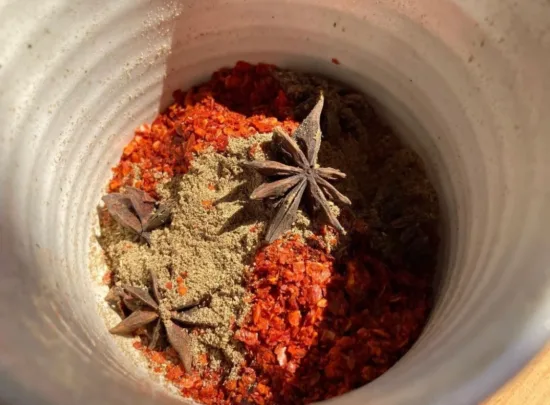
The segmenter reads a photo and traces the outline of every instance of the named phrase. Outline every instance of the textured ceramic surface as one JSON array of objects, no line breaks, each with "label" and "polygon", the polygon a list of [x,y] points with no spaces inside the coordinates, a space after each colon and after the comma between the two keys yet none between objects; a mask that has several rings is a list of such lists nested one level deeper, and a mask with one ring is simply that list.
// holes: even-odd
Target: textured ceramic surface
[{"label": "textured ceramic surface", "polygon": [[[550,248],[547,228],[550,224],[550,74],[550,3],[546,0],[399,0],[293,0],[162,1],[158,0],[88,1],[52,0],[0,1],[0,402],[14,404],[168,404],[176,401],[136,374],[109,338],[90,293],[83,288],[89,281],[87,262],[91,218],[112,166],[137,124],[149,120],[169,102],[171,92],[205,78],[212,70],[240,59],[270,62],[338,77],[370,93],[407,139],[426,158],[443,196],[446,222],[440,294],[433,317],[419,342],[397,365],[377,381],[329,403],[402,405],[474,404],[501,385],[530,359],[550,334]],[[339,58],[341,65],[331,64],[331,57]]]}]

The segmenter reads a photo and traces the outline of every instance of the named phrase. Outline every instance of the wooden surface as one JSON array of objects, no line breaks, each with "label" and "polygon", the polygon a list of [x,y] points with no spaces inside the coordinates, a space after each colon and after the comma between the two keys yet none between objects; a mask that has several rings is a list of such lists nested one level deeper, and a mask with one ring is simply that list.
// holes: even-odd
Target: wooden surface
[{"label": "wooden surface", "polygon": [[550,405],[550,344],[524,369],[524,370],[491,398],[481,405]]}]

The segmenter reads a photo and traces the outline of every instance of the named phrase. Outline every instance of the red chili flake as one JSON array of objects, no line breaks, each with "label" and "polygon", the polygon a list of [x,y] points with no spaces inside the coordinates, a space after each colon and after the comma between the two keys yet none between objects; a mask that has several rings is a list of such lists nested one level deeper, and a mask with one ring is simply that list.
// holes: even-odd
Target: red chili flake
[{"label": "red chili flake", "polygon": [[323,298],[324,299],[322,299],[317,302],[317,306],[321,308],[326,308],[328,306],[328,302],[327,300]]},{"label": "red chili flake", "polygon": [[331,60],[333,64],[340,65],[340,61],[336,58],[332,58]]},{"label": "red chili flake", "polygon": [[149,357],[150,360],[155,363],[160,364],[164,364],[166,361],[165,357],[164,357],[160,352],[152,351]]},{"label": "red chili flake", "polygon": [[213,201],[209,200],[205,200],[201,201],[202,206],[206,209],[210,209],[213,208]]},{"label": "red chili flake", "polygon": [[264,395],[264,396],[268,394],[270,390],[266,385],[259,383],[256,387],[256,389],[260,394]]},{"label": "red chili flake", "polygon": [[[185,287],[184,277],[181,275],[176,277],[176,281],[178,294],[182,296],[186,294],[188,290],[186,286]],[[188,275],[185,273],[181,273],[186,277]]]},{"label": "red chili flake", "polygon": [[247,344],[249,346],[253,346],[257,344],[258,342],[258,334],[253,332],[249,332],[241,329],[242,330],[238,331],[235,335],[235,338],[240,341]]},{"label": "red chili flake", "polygon": [[291,326],[299,326],[301,317],[300,311],[296,310],[291,312],[290,312],[288,316],[288,320]]},{"label": "red chili flake", "polygon": [[277,359],[279,366],[284,367],[285,367],[287,363],[286,348],[287,347],[282,346],[278,346],[274,351],[274,352],[277,357]]},{"label": "red chili flake", "polygon": [[180,365],[176,365],[178,366],[171,366],[165,376],[168,380],[172,381],[176,381],[180,379],[183,375],[184,373]]},{"label": "red chili flake", "polygon": [[249,148],[248,153],[249,158],[252,159],[254,158],[256,153],[259,146],[257,143],[255,143]]},{"label": "red chili flake", "polygon": [[182,296],[186,294],[188,290],[186,286],[182,284],[179,284],[177,290],[179,295]]},{"label": "red chili flake", "polygon": [[227,389],[230,391],[232,391],[236,389],[237,387],[237,381],[234,379],[230,380],[229,380],[224,384],[226,389]]},{"label": "red chili flake", "polygon": [[204,353],[200,355],[198,359],[198,363],[202,366],[204,366],[208,365],[208,357],[206,353]]},{"label": "red chili flake", "polygon": [[169,282],[166,282],[165,287],[166,289],[171,290],[173,287],[173,283],[171,281],[167,281]]},{"label": "red chili flake", "polygon": [[102,278],[102,283],[105,285],[111,285],[112,283],[112,271],[107,271]]}]

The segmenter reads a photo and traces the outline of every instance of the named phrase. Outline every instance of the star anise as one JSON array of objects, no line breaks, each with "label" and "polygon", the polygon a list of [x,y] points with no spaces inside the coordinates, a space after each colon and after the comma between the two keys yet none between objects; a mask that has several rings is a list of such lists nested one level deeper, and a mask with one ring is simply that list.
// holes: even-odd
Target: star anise
[{"label": "star anise", "polygon": [[126,187],[123,193],[110,193],[102,197],[109,214],[121,225],[137,234],[143,240],[150,244],[151,231],[158,228],[166,223],[170,220],[172,207],[170,203],[159,203],[148,194],[142,190],[132,187]]},{"label": "star anise", "polygon": [[171,308],[161,299],[156,276],[150,271],[152,296],[148,290],[128,285],[116,286],[111,289],[105,299],[124,317],[126,308],[132,313],[126,317],[118,324],[108,331],[113,334],[122,335],[130,334],[141,328],[154,323],[152,331],[148,331],[149,339],[149,348],[157,348],[164,333],[167,338],[168,342],[176,351],[186,371],[190,371],[192,367],[191,340],[188,331],[177,323],[189,326],[212,327],[218,326],[214,324],[206,324],[193,318],[194,312],[202,310],[198,307],[205,300],[194,301],[182,307]]},{"label": "star anise", "polygon": [[296,141],[280,128],[275,128],[272,138],[282,155],[281,161],[261,161],[247,162],[246,165],[254,169],[263,175],[278,180],[262,184],[254,190],[249,198],[256,199],[275,198],[280,199],[277,204],[278,210],[269,224],[265,239],[269,244],[290,228],[295,219],[299,205],[306,190],[311,198],[314,209],[321,209],[332,226],[341,232],[345,232],[343,227],[331,211],[327,199],[327,197],[339,203],[348,205],[352,202],[337,190],[329,181],[344,179],[347,175],[336,169],[318,167],[317,158],[321,143],[321,135],[320,120],[325,98],[321,95],[316,105],[295,131]]}]

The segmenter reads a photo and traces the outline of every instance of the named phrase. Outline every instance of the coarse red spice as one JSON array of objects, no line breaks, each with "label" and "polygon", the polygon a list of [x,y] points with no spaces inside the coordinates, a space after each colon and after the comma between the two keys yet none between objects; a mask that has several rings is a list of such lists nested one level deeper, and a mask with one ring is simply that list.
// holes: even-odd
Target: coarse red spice
[{"label": "coarse red spice", "polygon": [[249,322],[235,334],[245,344],[249,354],[249,366],[254,372],[256,386],[247,394],[249,387],[242,387],[230,394],[235,404],[244,396],[250,403],[309,403],[337,396],[368,383],[388,370],[406,351],[419,335],[430,308],[429,277],[415,276],[407,271],[391,270],[370,254],[358,252],[338,263],[332,256],[296,240],[278,241],[266,247],[257,254],[249,288],[254,297]]},{"label": "coarse red spice", "polygon": [[177,91],[173,94],[175,101],[165,112],[158,115],[151,125],[145,124],[136,129],[134,137],[125,148],[118,164],[113,170],[113,176],[109,185],[109,191],[118,191],[121,186],[131,184],[155,196],[159,178],[170,178],[175,175],[186,173],[194,153],[200,153],[211,147],[221,153],[227,146],[229,137],[247,137],[259,133],[271,132],[275,126],[280,126],[291,133],[298,124],[292,118],[292,106],[271,73],[273,66],[265,64],[252,65],[245,62],[238,62],[233,69],[221,69],[213,74],[211,80],[186,92]]},{"label": "coarse red spice", "polygon": [[111,270],[107,270],[102,278],[102,283],[105,285],[111,285],[113,280],[112,281],[113,275]]}]

